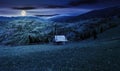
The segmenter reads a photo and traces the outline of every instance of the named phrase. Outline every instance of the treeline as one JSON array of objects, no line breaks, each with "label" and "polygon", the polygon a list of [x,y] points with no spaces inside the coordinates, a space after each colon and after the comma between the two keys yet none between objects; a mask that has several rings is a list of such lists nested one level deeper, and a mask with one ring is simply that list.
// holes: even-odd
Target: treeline
[{"label": "treeline", "polygon": [[0,21],[0,44],[7,45],[27,45],[34,44],[47,43],[52,42],[55,35],[65,35],[69,41],[79,41],[87,39],[91,37],[93,37],[93,39],[96,39],[98,34],[102,33],[103,32],[119,25],[120,21],[120,17],[118,16],[113,16],[115,17],[101,18],[94,18],[86,20],[82,20],[78,22],[72,23],[60,23],[48,21],[41,21],[34,19],[19,19],[11,21],[7,22],[9,21]]}]

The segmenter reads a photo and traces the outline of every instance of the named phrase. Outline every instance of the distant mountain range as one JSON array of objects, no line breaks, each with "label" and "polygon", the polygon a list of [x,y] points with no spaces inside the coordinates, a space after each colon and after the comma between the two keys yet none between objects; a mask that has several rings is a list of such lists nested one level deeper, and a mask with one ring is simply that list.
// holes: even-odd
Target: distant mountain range
[{"label": "distant mountain range", "polygon": [[98,10],[91,11],[87,13],[81,15],[75,16],[63,16],[53,17],[48,20],[51,20],[57,22],[75,22],[81,20],[89,19],[94,18],[100,18],[109,17],[116,16],[120,16],[120,7],[109,7],[111,8],[106,8]]},{"label": "distant mountain range", "polygon": [[[0,17],[0,44],[7,45],[28,45],[34,43],[43,43],[52,42],[55,35],[64,35],[68,38],[70,38],[67,40],[74,41],[78,41],[87,39],[91,37],[93,37],[93,35],[96,35],[101,33],[114,27],[119,26],[120,19],[120,7],[110,7],[112,8],[107,8],[99,10],[95,10],[87,13],[75,16],[74,14],[73,16],[67,15],[59,15],[49,19],[44,19],[40,17],[34,16],[27,16],[21,17],[23,16],[13,17]],[[107,20],[105,20],[109,17],[110,17],[114,19]],[[91,19],[93,18],[98,18],[95,20]],[[119,17],[113,18],[115,16],[119,16]],[[62,23],[62,22],[66,22],[67,23]],[[68,22],[72,22],[73,23],[68,23]],[[61,23],[56,23],[59,22]],[[54,22],[51,22],[52,21]]]},{"label": "distant mountain range", "polygon": [[94,18],[103,18],[116,16],[120,16],[120,7],[119,6],[117,7],[113,7],[101,9],[97,10],[91,11],[90,12],[79,15],[73,16],[75,15],[56,15],[50,18],[49,18],[46,20],[44,18],[37,16],[32,16],[34,17],[30,16],[26,16],[22,17],[21,16],[15,17],[4,17],[0,16],[0,21],[9,21],[16,20],[21,19],[19,20],[26,19],[33,20],[46,21],[49,20],[47,21],[61,22],[77,22],[77,21],[89,19]]},{"label": "distant mountain range", "polygon": [[41,21],[45,20],[45,19],[38,17],[34,16],[36,17],[28,16],[26,16],[22,17],[23,16],[13,17],[8,17],[0,16],[0,21],[7,21],[18,20],[22,20],[26,19],[33,20],[37,20]]}]

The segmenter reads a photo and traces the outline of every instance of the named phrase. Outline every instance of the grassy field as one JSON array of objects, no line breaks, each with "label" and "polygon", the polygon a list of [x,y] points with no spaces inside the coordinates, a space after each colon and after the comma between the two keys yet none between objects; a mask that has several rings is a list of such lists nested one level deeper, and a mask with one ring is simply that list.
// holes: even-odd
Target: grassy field
[{"label": "grassy field", "polygon": [[[0,46],[0,71],[120,71],[120,43],[120,39],[111,39],[110,37],[105,40],[94,40],[96,41],[91,40],[80,42],[69,43],[65,45],[56,45],[48,44],[38,45],[22,46],[12,47],[4,46]],[[109,35],[106,33],[109,32],[111,36],[113,32],[114,32],[116,28],[115,27],[114,31],[111,30],[111,32],[109,30],[102,34],[107,37],[106,35]],[[99,35],[100,38],[102,39],[106,38]],[[117,36],[119,34],[119,30],[117,33],[116,31]],[[115,36],[115,33],[114,34],[113,36]]]},{"label": "grassy field", "polygon": [[[120,40],[113,40],[115,41],[110,41],[98,43],[92,43],[92,46],[89,46],[89,44],[81,48],[80,44],[76,45],[78,44],[76,42],[75,48],[72,43],[70,49],[69,47],[57,46],[56,47],[54,50],[52,49],[43,50],[42,48],[41,51],[39,46],[38,48],[40,49],[36,50],[33,50],[30,48],[31,51],[24,53],[26,51],[20,51],[16,52],[16,54],[12,53],[14,54],[8,55],[9,54],[11,53],[9,51],[7,55],[7,51],[6,52],[6,57],[5,54],[0,56],[0,71],[119,71],[120,69],[120,54],[120,47],[119,49],[120,43],[119,45]],[[27,50],[28,50],[27,46],[23,46],[27,48]],[[53,47],[51,46],[51,48],[55,48]],[[43,46],[45,45],[40,45]],[[20,47],[15,47],[18,48]],[[45,47],[40,47],[43,48]],[[46,44],[45,46],[47,46]],[[24,50],[26,50],[25,48]]]}]

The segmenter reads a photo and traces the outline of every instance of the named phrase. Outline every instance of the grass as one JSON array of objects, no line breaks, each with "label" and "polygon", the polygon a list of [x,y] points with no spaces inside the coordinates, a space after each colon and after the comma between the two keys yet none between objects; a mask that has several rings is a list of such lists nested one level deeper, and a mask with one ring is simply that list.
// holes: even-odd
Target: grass
[{"label": "grass", "polygon": [[[120,40],[113,40],[115,41],[110,41],[92,44],[92,46],[86,45],[88,46],[84,46],[84,48],[81,48],[80,44],[76,43],[76,45],[75,44],[71,44],[73,47],[69,48],[69,47],[56,50],[39,51],[26,53],[22,55],[4,56],[0,57],[0,71],[119,71],[120,69],[120,58],[119,53],[120,55],[119,49],[120,51],[119,44]],[[76,46],[74,47],[73,45],[74,45]]]}]

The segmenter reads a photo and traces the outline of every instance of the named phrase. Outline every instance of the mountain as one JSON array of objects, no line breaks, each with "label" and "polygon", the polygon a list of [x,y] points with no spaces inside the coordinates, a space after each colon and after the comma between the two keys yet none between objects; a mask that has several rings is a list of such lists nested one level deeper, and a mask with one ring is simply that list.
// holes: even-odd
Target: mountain
[{"label": "mountain", "polygon": [[[49,22],[41,18],[37,17],[34,17],[26,16],[24,17],[0,17],[0,21],[1,19],[0,24],[0,44],[8,44],[13,45],[13,44],[15,45],[24,44],[28,43],[27,44],[35,42],[35,43],[42,42],[45,40],[46,40],[48,39],[44,36],[46,36],[50,33],[52,29],[51,30],[51,26],[50,22],[48,23]],[[4,21],[7,20],[9,21]],[[33,39],[34,37],[34,41]]]},{"label": "mountain", "polygon": [[8,20],[21,19],[26,19],[24,18],[31,19],[35,19],[44,20],[42,18],[38,17],[34,16],[36,17],[32,16],[22,16],[12,17],[8,17],[0,16],[0,20]]},{"label": "mountain", "polygon": [[81,15],[75,16],[59,16],[61,17],[57,16],[59,17],[55,17],[48,19],[56,22],[74,22],[87,19],[96,18],[103,18],[116,16],[120,16],[120,7],[109,7],[111,8],[106,8],[98,10],[91,11],[87,13]]},{"label": "mountain", "polygon": [[[62,23],[54,22],[50,21],[51,19],[48,20],[40,18],[41,17],[32,17],[28,16],[22,17],[0,17],[0,44],[5,45],[27,45],[32,44],[45,43],[52,42],[55,35],[65,35],[68,40],[71,41],[81,41],[87,39],[103,32],[110,29],[111,28],[118,26],[120,21],[120,17],[115,17],[113,17],[117,15],[118,16],[120,11],[119,7],[114,7],[116,8],[109,8],[100,10],[92,11],[88,13],[81,15],[77,16],[61,15],[57,16],[53,18],[52,19],[61,21],[62,19],[62,22],[75,22],[73,23]],[[108,19],[108,17],[111,17],[111,19]],[[7,20],[9,21],[6,21]]]},{"label": "mountain", "polygon": [[9,17],[6,17],[0,16],[0,21],[8,21],[13,20]]},{"label": "mountain", "polygon": [[50,18],[47,19],[55,22],[65,22],[69,20],[69,21],[78,16],[75,16],[71,15],[73,16],[69,15],[58,15],[54,16]]}]

